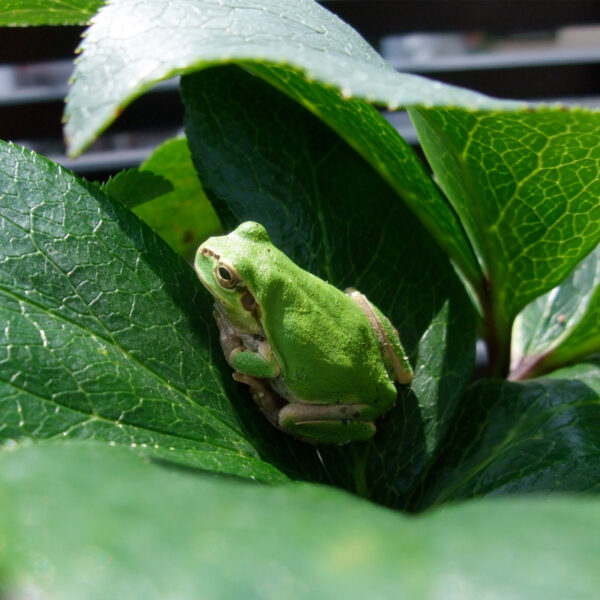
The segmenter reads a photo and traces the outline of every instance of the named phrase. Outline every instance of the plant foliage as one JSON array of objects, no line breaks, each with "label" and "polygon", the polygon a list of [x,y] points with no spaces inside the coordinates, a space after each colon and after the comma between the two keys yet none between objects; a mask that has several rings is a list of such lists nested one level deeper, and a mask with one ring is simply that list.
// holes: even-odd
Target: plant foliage
[{"label": "plant foliage", "polygon": [[[513,103],[392,70],[354,31],[312,0],[113,0],[99,9],[99,2],[11,0],[0,11],[0,25],[92,22],[82,44],[66,109],[66,134],[73,154],[83,151],[130,101],[163,79],[180,73],[187,137],[167,141],[142,165],[97,186],[12,143],[0,142],[0,349],[0,597],[34,592],[50,597],[366,597],[482,597],[547,598],[588,597],[600,582],[597,575],[600,472],[600,251],[600,112]],[[210,299],[187,262],[204,237],[249,219],[264,223],[274,242],[299,265],[341,288],[355,286],[381,307],[398,328],[416,374],[370,442],[314,448],[273,429],[254,406],[246,388],[235,383],[220,350]],[[408,109],[433,175],[372,104]],[[477,327],[489,350],[489,377],[473,377]],[[429,510],[415,518],[402,513]]]}]

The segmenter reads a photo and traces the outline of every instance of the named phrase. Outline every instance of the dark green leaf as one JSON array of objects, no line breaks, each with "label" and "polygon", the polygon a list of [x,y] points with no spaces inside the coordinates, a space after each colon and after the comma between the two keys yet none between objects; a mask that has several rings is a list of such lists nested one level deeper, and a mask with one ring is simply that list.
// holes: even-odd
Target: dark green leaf
[{"label": "dark green leaf", "polygon": [[51,25],[82,25],[88,23],[91,18],[103,4],[106,0],[2,0],[0,7],[0,26],[28,26]]},{"label": "dark green leaf", "polygon": [[[214,334],[210,303],[192,269],[126,209],[110,201],[95,187],[42,158],[14,146],[0,143],[0,319],[4,324],[0,333],[0,439],[70,437],[99,439],[137,447],[147,453],[207,469],[273,481],[285,479],[275,467],[259,459],[259,452],[267,452],[265,436],[256,430],[245,400],[239,399]],[[274,464],[286,448],[280,444],[269,460]],[[302,462],[307,470],[314,461],[309,454]],[[290,469],[293,460],[284,460]],[[240,404],[236,411],[230,402]]]},{"label": "dark green leaf", "polygon": [[160,235],[173,249],[187,260],[191,260],[201,242],[208,237],[221,231],[220,223],[210,203],[205,195],[192,162],[186,138],[176,138],[163,142],[141,166],[142,172],[150,172],[168,179],[175,188],[172,192],[153,201],[136,207],[134,212]]},{"label": "dark green leaf", "polygon": [[174,189],[168,178],[149,172],[144,172],[136,168],[132,168],[120,172],[100,185],[101,190],[115,200],[119,201],[122,205],[131,209],[144,203],[168,193]]},{"label": "dark green leaf", "polygon": [[493,380],[481,381],[472,386],[462,400],[446,439],[439,449],[439,459],[422,488],[423,498],[421,506],[437,505],[452,500],[511,492],[600,492],[600,363],[596,361],[556,371],[551,376],[520,382]]},{"label": "dark green leaf", "polygon": [[438,110],[410,109],[411,114],[426,154],[443,188],[459,216],[489,282],[489,296],[480,300],[487,311],[502,351],[508,354],[510,328],[515,317],[529,302],[558,284],[580,260],[600,242],[600,150],[600,112],[570,111],[543,109],[526,112],[469,112],[459,109]]},{"label": "dark green leaf", "polygon": [[117,116],[128,103],[160,80],[216,64],[251,60],[260,64],[289,65],[298,77],[323,83],[339,89],[345,97],[359,97],[395,108],[416,104],[455,106],[474,108],[514,108],[525,104],[492,99],[476,93],[412,75],[397,73],[350,27],[312,0],[235,0],[224,2],[213,0],[154,0],[150,2],[135,0],[114,0],[98,13],[82,44],[82,55],[74,74],[74,81],[65,113],[68,120],[65,130],[71,153],[78,154]]},{"label": "dark green leaf", "polygon": [[521,378],[545,372],[569,362],[573,362],[590,354],[600,352],[600,245],[578,265],[562,284],[529,305],[525,309],[516,319],[513,331],[513,359],[512,378]]},{"label": "dark green leaf", "polygon": [[234,66],[204,71],[181,80],[186,113],[186,125],[192,155],[207,192],[227,229],[244,220],[256,220],[264,224],[276,245],[300,265],[342,289],[352,285],[364,293],[393,320],[412,359],[416,375],[410,393],[402,392],[397,408],[379,422],[375,443],[320,449],[333,480],[389,504],[398,504],[417,478],[445,427],[473,365],[474,319],[472,308],[448,261],[400,199],[368,164],[318,119],[266,83]]},{"label": "dark green leaf", "polygon": [[249,63],[245,67],[285,93],[322,119],[365,159],[394,190],[426,227],[439,244],[449,255],[474,288],[479,291],[484,287],[481,270],[456,214],[424,168],[422,163],[407,143],[380,113],[365,101],[357,98],[348,99],[341,96],[337,90],[314,82],[308,82],[285,67],[268,66]]},{"label": "dark green leaf", "polygon": [[573,600],[593,598],[600,587],[599,555],[600,504],[595,500],[556,499],[498,500],[457,505],[416,518],[393,513],[330,488],[304,484],[270,487],[170,471],[142,462],[122,449],[91,444],[46,444],[0,453],[0,570],[6,572],[2,584],[9,599],[30,597],[96,600],[114,598],[153,600],[172,598],[263,599],[267,598],[306,599],[325,598],[366,599],[509,598],[513,600]]}]

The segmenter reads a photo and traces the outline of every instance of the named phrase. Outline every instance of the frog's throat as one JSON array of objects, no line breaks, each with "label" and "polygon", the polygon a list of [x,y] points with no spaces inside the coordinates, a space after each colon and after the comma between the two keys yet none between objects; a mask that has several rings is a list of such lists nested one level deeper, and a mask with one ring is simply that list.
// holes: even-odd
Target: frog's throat
[{"label": "frog's throat", "polygon": [[396,354],[392,343],[384,327],[368,299],[364,295],[354,288],[346,288],[345,293],[356,302],[368,320],[377,338],[384,362],[391,364],[397,381],[401,383],[409,383],[412,378],[407,379],[406,369],[401,364]]},{"label": "frog's throat", "polygon": [[241,321],[236,318],[237,314],[231,314],[227,309],[226,305],[224,305],[219,297],[213,294],[214,299],[215,297],[214,308],[215,312],[219,314],[221,318],[227,321],[227,322],[237,334],[241,330],[245,331],[252,335],[258,335],[265,337],[264,329],[263,328],[258,317],[258,313],[244,312],[250,319],[239,322]]}]

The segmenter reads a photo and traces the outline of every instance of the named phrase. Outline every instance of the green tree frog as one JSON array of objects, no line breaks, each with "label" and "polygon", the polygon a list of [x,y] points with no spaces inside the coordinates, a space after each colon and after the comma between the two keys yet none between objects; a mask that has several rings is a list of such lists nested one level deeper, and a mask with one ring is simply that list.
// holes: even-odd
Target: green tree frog
[{"label": "green tree frog", "polygon": [[272,424],[304,441],[315,443],[341,443],[372,438],[376,430],[373,420],[395,404],[397,393],[395,381],[405,385],[413,379],[412,370],[395,329],[387,318],[358,291],[349,288],[344,292],[299,267],[273,245],[264,227],[256,222],[245,222],[228,235],[210,238],[199,247],[195,259],[195,268],[201,281],[215,299],[214,314],[220,333],[220,342],[227,361],[234,370],[234,379],[249,386],[254,401]]}]

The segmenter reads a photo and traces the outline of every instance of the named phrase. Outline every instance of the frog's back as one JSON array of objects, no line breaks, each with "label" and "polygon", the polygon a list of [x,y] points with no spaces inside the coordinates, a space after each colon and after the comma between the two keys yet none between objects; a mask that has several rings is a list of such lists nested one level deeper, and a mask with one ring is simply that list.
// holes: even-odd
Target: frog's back
[{"label": "frog's back", "polygon": [[393,377],[386,369],[377,337],[364,313],[355,301],[337,288],[301,269],[291,261],[271,275],[264,301],[265,317],[263,321],[265,332],[282,367],[283,385],[298,399],[305,402],[324,403],[338,402],[343,404],[367,402],[381,406],[383,410],[395,402],[396,394]]}]

